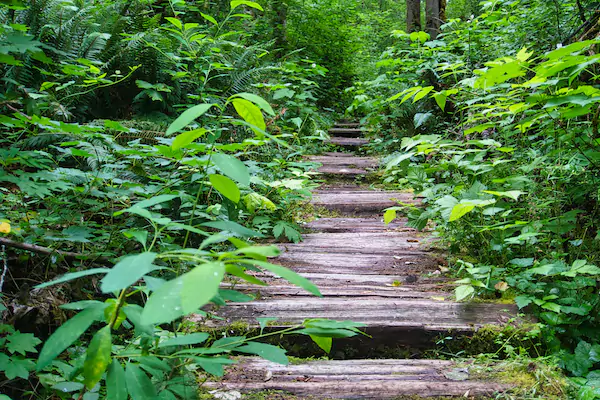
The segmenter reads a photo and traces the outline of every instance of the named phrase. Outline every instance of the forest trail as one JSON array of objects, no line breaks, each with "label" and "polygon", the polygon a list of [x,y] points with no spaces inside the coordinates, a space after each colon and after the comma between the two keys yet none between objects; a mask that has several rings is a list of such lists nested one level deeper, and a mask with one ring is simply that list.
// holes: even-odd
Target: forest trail
[{"label": "forest trail", "polygon": [[[273,328],[284,328],[309,318],[322,318],[357,321],[366,325],[363,331],[370,335],[334,340],[331,356],[337,360],[313,360],[283,366],[257,358],[243,358],[237,366],[231,368],[223,380],[210,385],[218,391],[257,391],[280,390],[302,398],[386,399],[407,396],[427,397],[438,396],[483,396],[507,389],[507,385],[490,381],[474,373],[467,363],[432,359],[432,353],[441,338],[451,336],[458,344],[462,338],[469,338],[485,325],[505,326],[518,312],[514,305],[487,303],[458,303],[453,300],[452,289],[443,273],[443,258],[433,250],[431,235],[408,227],[405,219],[398,219],[387,226],[382,219],[383,210],[400,202],[418,204],[412,193],[379,190],[366,183],[365,178],[378,167],[378,159],[353,154],[367,142],[358,124],[343,123],[331,129],[331,142],[348,152],[327,153],[309,158],[322,164],[320,170],[327,182],[314,192],[311,215],[328,215],[306,223],[307,232],[300,243],[281,245],[282,254],[276,261],[316,283],[324,297],[317,298],[284,281],[260,275],[271,284],[261,289],[257,300],[247,303],[233,303],[220,310],[223,320],[214,322],[214,327],[226,327],[241,320],[251,328],[258,327],[257,317],[276,317]],[[282,344],[292,355],[321,357],[324,353],[301,337],[293,340]]]}]

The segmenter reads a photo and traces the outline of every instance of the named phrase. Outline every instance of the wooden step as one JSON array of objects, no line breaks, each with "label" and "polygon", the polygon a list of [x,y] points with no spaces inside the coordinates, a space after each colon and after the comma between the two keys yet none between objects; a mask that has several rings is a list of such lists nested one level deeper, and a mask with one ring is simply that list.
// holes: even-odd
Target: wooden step
[{"label": "wooden step", "polygon": [[282,255],[273,261],[285,266],[314,282],[322,291],[323,297],[315,297],[301,289],[287,284],[284,280],[261,273],[252,274],[269,283],[269,287],[261,288],[236,285],[238,289],[255,294],[260,293],[256,300],[244,303],[231,303],[217,311],[219,319],[197,319],[212,328],[225,328],[236,321],[241,321],[253,328],[258,328],[257,317],[273,317],[278,319],[271,328],[282,328],[312,318],[356,321],[365,324],[365,330],[373,339],[358,338],[362,347],[370,348],[379,343],[426,348],[439,335],[452,331],[456,334],[471,334],[484,325],[503,325],[516,316],[517,310],[514,305],[478,303],[459,303],[452,300],[452,287],[439,272],[440,258],[435,254],[427,250],[430,239],[398,222],[389,229],[378,219],[362,219],[369,228],[364,231],[358,226],[354,231],[328,232],[328,226],[338,226],[349,218],[330,218],[319,223],[324,232],[306,234],[300,243],[281,244]]},{"label": "wooden step", "polygon": [[349,128],[331,128],[328,133],[332,136],[345,137],[358,138],[362,136],[363,136],[363,132],[361,129]]},{"label": "wooden step", "polygon": [[[513,385],[488,381],[472,377],[471,367],[467,364],[458,364],[452,361],[434,360],[383,359],[371,360],[325,360],[309,361],[285,366],[256,358],[241,358],[239,364],[229,367],[223,380],[216,382],[208,382],[207,386],[211,389],[224,394],[234,391],[245,393],[260,391],[281,391],[297,396],[301,399],[388,399],[447,396],[469,398],[484,396],[491,396],[495,393],[509,390]],[[288,397],[273,394],[273,399],[283,399]]]},{"label": "wooden step", "polygon": [[207,320],[195,315],[192,320],[205,322],[206,326],[212,328],[226,328],[237,322],[244,322],[251,328],[259,328],[257,317],[272,317],[278,319],[271,324],[271,328],[282,329],[291,325],[300,324],[307,319],[316,318],[339,320],[349,320],[365,324],[363,330],[373,336],[366,344],[374,345],[392,339],[395,344],[418,346],[424,345],[413,335],[422,337],[426,335],[433,336],[450,332],[457,334],[472,334],[485,325],[504,325],[518,313],[516,307],[511,305],[487,303],[459,303],[440,299],[394,298],[375,295],[359,298],[341,296],[317,298],[300,292],[297,296],[279,296],[243,303],[231,303],[219,310],[219,319]]},{"label": "wooden step", "polygon": [[323,174],[333,176],[340,178],[347,178],[354,179],[368,174],[377,167],[378,163],[377,159],[370,157],[349,157],[341,155],[342,153],[332,153],[335,155],[315,156],[307,157],[308,161],[317,162],[323,165],[317,170]]},{"label": "wooden step", "polygon": [[417,204],[420,202],[414,198],[414,194],[410,192],[376,191],[372,190],[365,190],[364,188],[348,189],[344,188],[329,187],[315,191],[311,203],[316,207],[322,207],[326,209],[351,215],[376,214],[383,214],[383,210],[389,207],[400,205],[399,202],[407,204]]},{"label": "wooden step", "polygon": [[340,232],[375,232],[396,231],[400,232],[405,231],[415,232],[415,230],[406,226],[407,218],[399,218],[393,221],[389,224],[385,224],[382,218],[320,218],[303,224],[304,228],[313,232],[329,232],[333,233]]},{"label": "wooden step", "polygon": [[344,148],[351,149],[356,149],[361,146],[368,144],[369,142],[368,140],[360,138],[354,138],[340,137],[334,136],[329,139],[328,143],[330,143]]},{"label": "wooden step", "polygon": [[337,122],[339,123],[335,123],[334,128],[358,128],[362,125],[360,123],[354,122]]},{"label": "wooden step", "polygon": [[368,168],[377,168],[379,162],[377,158],[371,157],[361,157],[349,155],[348,153],[326,153],[325,155],[317,156],[310,156],[306,158],[310,161],[320,163],[324,165],[341,166],[370,169]]}]

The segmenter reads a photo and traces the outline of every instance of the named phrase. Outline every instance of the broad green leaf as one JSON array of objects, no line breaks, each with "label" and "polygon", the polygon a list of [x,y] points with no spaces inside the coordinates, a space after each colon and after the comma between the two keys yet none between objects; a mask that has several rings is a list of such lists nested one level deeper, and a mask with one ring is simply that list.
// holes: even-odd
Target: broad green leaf
[{"label": "broad green leaf", "polygon": [[154,384],[152,382],[145,372],[136,365],[129,362],[126,366],[125,376],[127,384],[127,388],[131,396],[132,400],[152,400],[156,398],[157,394]]},{"label": "broad green leaf", "polygon": [[519,308],[520,309],[524,308],[532,302],[532,299],[528,296],[523,295],[515,297],[515,302]]},{"label": "broad green leaf", "polygon": [[266,124],[264,118],[260,109],[256,105],[246,99],[236,98],[231,101],[234,107],[238,113],[244,120],[250,124],[255,126],[264,131],[266,128]]},{"label": "broad green leaf", "polygon": [[264,10],[261,5],[253,1],[243,0],[232,0],[230,4],[232,10],[236,8],[241,5],[245,5],[259,10],[264,12]]},{"label": "broad green leaf", "polygon": [[413,103],[415,103],[426,96],[429,92],[430,92],[435,88],[432,86],[426,86],[428,87],[423,87],[421,90],[416,93],[413,99]]},{"label": "broad green leaf", "polygon": [[148,231],[139,229],[130,229],[122,232],[125,237],[129,239],[133,238],[139,242],[145,248],[147,241],[148,235]]},{"label": "broad green leaf", "polygon": [[202,13],[200,13],[201,16],[208,21],[214,24],[214,25],[218,25],[218,24],[217,20],[213,17],[209,15]]},{"label": "broad green leaf", "polygon": [[460,301],[474,294],[475,290],[473,286],[469,285],[462,285],[455,288],[455,292],[456,300]]},{"label": "broad green leaf", "polygon": [[430,118],[433,114],[429,112],[425,113],[417,113],[415,114],[413,119],[414,127],[418,128],[424,125]]},{"label": "broad green leaf", "polygon": [[519,197],[520,196],[527,193],[519,190],[505,191],[499,192],[501,191],[494,191],[484,190],[483,193],[486,193],[494,195],[500,197],[507,197],[517,201]]},{"label": "broad green leaf", "polygon": [[286,355],[286,351],[279,347],[270,344],[255,342],[250,342],[245,345],[237,348],[236,347],[235,351],[245,353],[257,355],[269,361],[284,365],[288,365],[289,361]]},{"label": "broad green leaf", "polygon": [[190,271],[160,286],[159,289],[152,293],[147,302],[142,313],[142,324],[146,325],[153,324],[158,324],[170,322],[184,315],[197,311],[211,300],[214,296],[218,294],[219,286],[223,278],[225,271],[225,267],[223,263],[217,262],[212,262],[199,265]]},{"label": "broad green leaf", "polygon": [[143,210],[156,205],[172,200],[180,196],[177,195],[168,195],[164,194],[166,195],[161,195],[152,197],[148,199],[141,201],[126,209],[115,212],[114,215],[117,216],[122,214],[126,212],[133,212],[136,210],[142,209]]},{"label": "broad green leaf", "polygon": [[266,210],[275,211],[277,207],[270,199],[255,192],[247,194],[243,199],[247,209],[250,213],[254,213],[257,210]]},{"label": "broad green leaf", "polygon": [[288,88],[283,88],[275,91],[273,95],[273,100],[277,100],[281,99],[285,97],[292,99],[296,93],[295,91]]},{"label": "broad green leaf", "polygon": [[437,104],[443,112],[444,110],[445,112],[445,108],[447,100],[447,96],[445,93],[441,92],[437,92],[432,96],[435,100]]},{"label": "broad green leaf", "polygon": [[449,222],[451,222],[455,221],[459,219],[470,212],[475,208],[475,205],[471,204],[467,204],[459,203],[453,207],[449,217]]},{"label": "broad green leaf", "polygon": [[245,237],[264,237],[264,235],[258,232],[249,229],[233,221],[214,221],[203,223],[202,226],[210,227],[212,228],[219,229],[222,231],[227,231],[233,233],[238,234]]},{"label": "broad green leaf", "polygon": [[310,338],[323,350],[324,350],[328,355],[331,351],[333,340],[331,337],[324,337],[312,335],[310,335]]},{"label": "broad green leaf", "polygon": [[152,264],[158,254],[147,252],[139,254],[125,257],[119,261],[101,281],[101,289],[103,293],[109,293],[124,289],[132,285],[148,273],[157,269],[158,267]]},{"label": "broad green leaf", "polygon": [[207,112],[207,111],[216,104],[199,104],[189,109],[184,112],[171,124],[167,130],[166,134],[170,135],[181,130],[187,126],[195,120]]},{"label": "broad green leaf", "polygon": [[52,389],[57,390],[63,393],[68,393],[72,392],[79,391],[84,388],[83,384],[79,382],[75,382],[65,381],[56,384],[52,386]]},{"label": "broad green leaf", "polygon": [[235,182],[227,177],[222,175],[214,174],[209,175],[209,179],[214,188],[222,195],[233,202],[238,203],[240,199],[241,195],[240,191]]},{"label": "broad green leaf", "polygon": [[84,364],[83,373],[85,385],[89,391],[99,382],[111,361],[111,350],[112,346],[111,337],[111,328],[107,325],[95,334],[89,344],[86,353],[86,358]]},{"label": "broad green leaf", "polygon": [[91,275],[100,274],[104,274],[110,272],[110,269],[106,268],[94,268],[88,270],[71,273],[66,274],[57,279],[53,281],[48,282],[35,286],[36,289],[39,289],[66,282],[83,277]]},{"label": "broad green leaf", "polygon": [[264,282],[251,275],[246,274],[243,269],[236,265],[228,264],[226,268],[227,273],[242,279],[252,284],[262,286],[267,286],[267,283]]},{"label": "broad green leaf", "polygon": [[211,336],[207,333],[202,333],[195,333],[183,335],[173,338],[164,341],[159,344],[158,348],[162,348],[172,346],[179,346],[194,345],[203,343]]},{"label": "broad green leaf", "polygon": [[269,115],[274,116],[276,115],[273,109],[269,103],[266,100],[259,96],[251,93],[240,93],[233,96],[234,97],[240,97],[252,102],[262,109],[264,111],[268,113]]},{"label": "broad green leaf", "polygon": [[220,169],[222,173],[232,179],[245,186],[250,186],[250,175],[248,169],[244,163],[235,157],[226,154],[220,153],[216,153],[211,156],[212,162]]},{"label": "broad green leaf", "polygon": [[6,340],[4,344],[5,348],[11,353],[18,353],[25,356],[27,352],[37,353],[37,349],[34,347],[41,343],[41,340],[37,338],[31,333],[21,333],[17,331],[5,337]]},{"label": "broad green leaf", "polygon": [[241,260],[238,262],[242,263],[258,266],[269,271],[293,284],[298,286],[313,294],[317,296],[322,297],[322,296],[318,288],[312,282],[293,271],[285,267],[257,260]]},{"label": "broad green leaf", "polygon": [[356,336],[357,332],[342,328],[338,329],[328,328],[320,328],[305,328],[296,332],[302,334],[313,336],[320,337],[337,338],[346,338]]},{"label": "broad green leaf", "polygon": [[165,19],[175,26],[180,30],[184,29],[183,28],[182,22],[179,19],[171,17],[165,17]]},{"label": "broad green leaf", "polygon": [[89,308],[82,311],[66,322],[61,325],[50,337],[44,344],[38,359],[36,369],[40,371],[52,363],[54,359],[70,346],[90,327],[92,323],[98,320],[102,320],[104,315],[104,307],[100,307]]},{"label": "broad green leaf", "polygon": [[106,387],[107,399],[114,400],[128,400],[128,393],[125,372],[121,364],[118,360],[114,359],[109,367],[107,372],[106,383]]},{"label": "broad green leaf", "polygon": [[203,128],[195,129],[190,131],[186,131],[178,135],[174,140],[171,146],[174,150],[178,150],[187,146],[192,143],[197,139],[205,135],[207,130]]},{"label": "broad green leaf", "polygon": [[384,216],[384,223],[387,225],[393,221],[395,218],[396,220],[397,212],[395,209],[389,209],[385,211]]},{"label": "broad green leaf", "polygon": [[224,375],[224,370],[223,366],[235,364],[236,362],[227,358],[223,357],[193,357],[194,361],[203,369],[207,372],[215,376],[220,377]]},{"label": "broad green leaf", "polygon": [[270,246],[249,246],[237,249],[231,254],[242,254],[252,256],[256,255],[266,257],[276,257],[280,255],[281,251],[277,246],[272,245]]}]

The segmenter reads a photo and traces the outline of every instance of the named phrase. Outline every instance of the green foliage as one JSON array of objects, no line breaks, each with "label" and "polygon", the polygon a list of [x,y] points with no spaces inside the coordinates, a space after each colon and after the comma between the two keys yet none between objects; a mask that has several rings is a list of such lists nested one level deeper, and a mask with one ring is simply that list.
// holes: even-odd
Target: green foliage
[{"label": "green foliage", "polygon": [[[92,399],[188,398],[198,390],[197,374],[222,376],[233,355],[251,353],[282,364],[288,363],[284,350],[261,341],[270,335],[294,334],[317,337],[302,330],[326,321],[307,322],[278,332],[210,341],[207,334],[186,332],[184,323],[193,314],[209,317],[203,307],[252,300],[247,294],[221,287],[222,281],[265,285],[254,273],[274,274],[315,295],[321,294],[315,285],[295,272],[267,261],[280,253],[278,247],[255,245],[254,239],[275,236],[301,241],[300,228],[292,222],[294,207],[310,197],[313,164],[300,159],[304,149],[321,147],[326,120],[315,105],[326,69],[296,53],[281,59],[269,56],[270,38],[251,39],[262,18],[263,7],[254,1],[234,1],[205,10],[199,5],[171,2],[160,5],[137,1],[118,1],[107,4],[41,1],[25,3],[25,7],[0,6],[0,68],[5,76],[0,86],[1,127],[0,166],[0,236],[58,251],[48,257],[20,251],[12,271],[16,283],[24,278],[39,282],[35,290],[55,294],[48,306],[58,315],[43,315],[53,332],[43,343],[38,358],[33,357],[40,340],[6,325],[0,335],[2,386],[20,394],[32,371],[37,376],[32,396]],[[323,328],[318,340],[357,335],[359,325],[349,323]],[[11,283],[6,292],[17,298],[20,287]],[[209,318],[218,318],[218,309]]]},{"label": "green foliage", "polygon": [[568,1],[548,2],[490,1],[481,3],[481,7],[470,20],[449,20],[438,39],[432,41],[420,34],[395,31],[392,36],[399,40],[383,53],[378,64],[381,75],[374,80],[355,84],[350,90],[355,96],[348,113],[363,113],[374,130],[387,132],[370,145],[374,151],[389,150],[385,180],[388,184],[413,187],[423,198],[424,208],[392,207],[385,212],[386,224],[396,218],[397,211],[406,211],[410,225],[419,229],[434,225],[454,254],[454,271],[458,278],[455,292],[457,300],[467,300],[477,296],[515,301],[519,308],[533,312],[543,324],[543,336],[549,349],[561,358],[563,367],[575,377],[588,398],[595,398],[594,389],[596,361],[591,349],[598,345],[596,316],[599,305],[595,289],[600,277],[597,215],[598,211],[598,113],[600,97],[597,92],[597,38],[581,36],[579,41],[570,33],[578,29],[577,4]]}]

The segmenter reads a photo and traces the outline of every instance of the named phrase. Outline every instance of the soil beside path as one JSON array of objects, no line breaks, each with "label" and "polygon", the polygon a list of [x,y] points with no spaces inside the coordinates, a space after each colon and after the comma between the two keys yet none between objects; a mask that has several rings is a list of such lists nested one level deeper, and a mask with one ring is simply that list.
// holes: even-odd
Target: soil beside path
[{"label": "soil beside path", "polygon": [[[349,153],[341,152],[309,157],[322,164],[320,171],[334,182],[314,191],[313,207],[328,210],[339,217],[318,219],[306,224],[307,231],[301,243],[281,245],[282,255],[275,261],[294,270],[317,284],[323,294],[323,298],[316,298],[284,281],[262,275],[271,285],[260,289],[258,300],[247,303],[230,304],[218,313],[223,320],[211,322],[216,329],[242,321],[250,327],[258,327],[256,317],[278,317],[275,328],[288,326],[308,318],[324,318],[362,322],[371,338],[361,337],[334,341],[333,356],[342,360],[309,361],[289,366],[282,366],[255,358],[245,358],[219,382],[211,384],[216,390],[248,392],[279,390],[304,398],[382,399],[445,396],[486,396],[507,389],[507,385],[472,377],[467,368],[454,362],[430,359],[413,360],[444,335],[472,335],[485,325],[503,326],[518,313],[513,305],[481,303],[458,303],[453,300],[450,286],[439,269],[444,259],[431,250],[430,236],[406,226],[406,221],[401,219],[386,226],[382,220],[383,209],[403,203],[418,203],[412,193],[377,190],[353,182],[377,169],[378,160],[371,157],[359,157]],[[351,151],[367,142],[358,124],[344,123],[333,128],[331,142]],[[392,359],[383,358],[389,349],[406,357]],[[294,347],[307,350],[299,354],[305,355],[313,347],[299,341]],[[253,289],[237,285],[237,289]]]}]

